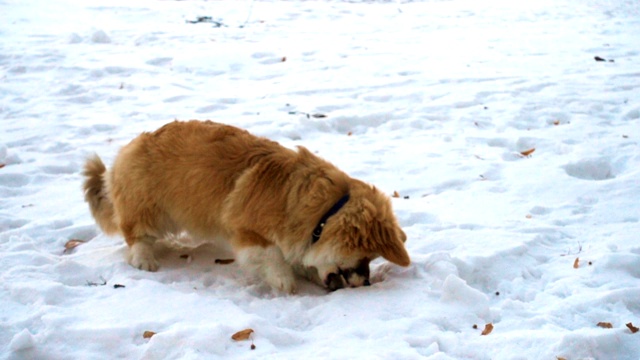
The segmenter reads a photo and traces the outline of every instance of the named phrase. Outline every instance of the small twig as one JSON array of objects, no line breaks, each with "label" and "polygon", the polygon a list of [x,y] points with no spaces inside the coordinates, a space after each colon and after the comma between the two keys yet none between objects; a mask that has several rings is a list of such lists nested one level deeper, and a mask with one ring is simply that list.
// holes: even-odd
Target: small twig
[{"label": "small twig", "polygon": [[101,283],[87,281],[87,286],[104,286],[108,283],[107,282],[101,275],[100,277]]},{"label": "small twig", "polygon": [[215,264],[220,264],[225,265],[230,264],[234,262],[234,259],[216,259],[215,262]]},{"label": "small twig", "polygon": [[565,253],[560,255],[561,256],[576,255],[581,253],[583,249],[582,246],[582,245],[579,241],[578,244],[578,250],[574,255],[571,250],[570,250]]},{"label": "small twig", "polygon": [[325,118],[328,116],[324,114],[316,113],[312,114],[300,111],[290,111],[289,113],[290,115],[294,115],[299,114],[304,115],[308,118],[312,118],[310,117],[317,118]]},{"label": "small twig", "polygon": [[186,22],[191,24],[204,23],[210,23],[214,25],[216,27],[226,27],[228,26],[223,23],[218,21],[213,20],[212,17],[208,16],[201,16],[196,18],[196,20],[186,20]]},{"label": "small twig", "polygon": [[239,26],[239,28],[244,28],[248,23],[251,17],[255,0],[252,0],[249,9],[247,17],[245,21],[242,25]]}]

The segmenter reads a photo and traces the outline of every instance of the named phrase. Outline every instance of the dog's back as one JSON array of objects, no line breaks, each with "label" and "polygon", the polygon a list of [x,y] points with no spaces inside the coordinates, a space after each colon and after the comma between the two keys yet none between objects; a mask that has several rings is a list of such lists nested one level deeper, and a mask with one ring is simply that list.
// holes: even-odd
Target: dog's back
[{"label": "dog's back", "polygon": [[272,141],[254,136],[243,130],[231,126],[210,122],[191,121],[170,123],[151,133],[144,133],[122,149],[114,164],[109,177],[109,191],[115,207],[115,212],[126,239],[135,238],[141,233],[152,234],[158,238],[184,230],[201,237],[224,234],[225,227],[221,220],[225,200],[233,190],[239,177],[261,159],[268,156],[295,157],[295,152],[284,148]]}]

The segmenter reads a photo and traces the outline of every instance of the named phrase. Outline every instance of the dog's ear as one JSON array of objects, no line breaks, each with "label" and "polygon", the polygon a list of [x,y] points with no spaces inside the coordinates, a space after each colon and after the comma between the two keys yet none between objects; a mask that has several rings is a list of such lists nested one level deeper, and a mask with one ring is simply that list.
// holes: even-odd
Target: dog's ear
[{"label": "dog's ear", "polygon": [[406,235],[398,226],[381,225],[381,229],[377,232],[382,236],[376,244],[377,252],[384,258],[398,265],[406,267],[410,264],[410,258],[405,248],[404,243],[406,240]]},{"label": "dog's ear", "polygon": [[361,215],[362,217],[362,222],[368,224],[365,228],[369,231],[365,236],[370,246],[376,252],[389,261],[401,266],[408,266],[410,263],[410,258],[403,244],[407,238],[405,233],[396,224],[395,226],[377,219],[379,210],[369,201],[365,199],[362,203]]},{"label": "dog's ear", "polygon": [[400,234],[400,238],[404,244],[406,242],[407,238],[406,234],[402,229],[398,228],[398,230]]},{"label": "dog's ear", "polygon": [[[410,258],[404,246],[404,243],[402,238],[394,236],[394,237],[381,244],[378,250],[381,256],[390,261],[396,264],[404,267],[409,266],[410,262]],[[401,235],[405,232],[400,231]],[[406,234],[404,238],[406,241]]]}]

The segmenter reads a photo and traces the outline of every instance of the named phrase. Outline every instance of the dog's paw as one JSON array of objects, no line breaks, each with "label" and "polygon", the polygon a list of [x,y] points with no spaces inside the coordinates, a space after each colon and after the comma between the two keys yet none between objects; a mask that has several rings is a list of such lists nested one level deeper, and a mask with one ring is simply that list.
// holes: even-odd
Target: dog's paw
[{"label": "dog's paw", "polygon": [[129,248],[128,263],[132,266],[141,270],[153,272],[157,271],[159,267],[159,264],[155,258],[152,245],[142,242],[137,242]]},{"label": "dog's paw", "polygon": [[297,293],[297,285],[296,281],[295,276],[291,268],[287,266],[283,267],[274,267],[273,266],[265,268],[265,279],[268,284],[273,288],[286,293],[293,294]]}]

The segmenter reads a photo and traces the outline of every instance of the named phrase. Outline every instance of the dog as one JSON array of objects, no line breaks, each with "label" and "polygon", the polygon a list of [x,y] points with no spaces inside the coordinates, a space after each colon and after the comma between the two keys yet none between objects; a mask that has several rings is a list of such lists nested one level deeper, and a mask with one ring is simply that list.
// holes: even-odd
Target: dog
[{"label": "dog", "polygon": [[210,121],[173,121],[153,132],[141,134],[121,149],[109,172],[97,154],[88,159],[83,170],[85,199],[95,220],[105,234],[123,236],[128,246],[128,263],[134,267],[155,272],[159,266],[152,249],[155,240],[187,234],[191,238],[213,241],[222,238],[229,242],[241,267],[259,275],[273,288],[289,293],[296,293],[295,273],[303,273],[312,280],[331,290],[369,285],[369,262],[380,256],[393,263],[406,267],[411,262],[404,245],[407,238],[394,215],[390,199],[373,186],[352,178],[300,145],[295,151],[236,127]]}]

